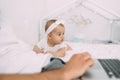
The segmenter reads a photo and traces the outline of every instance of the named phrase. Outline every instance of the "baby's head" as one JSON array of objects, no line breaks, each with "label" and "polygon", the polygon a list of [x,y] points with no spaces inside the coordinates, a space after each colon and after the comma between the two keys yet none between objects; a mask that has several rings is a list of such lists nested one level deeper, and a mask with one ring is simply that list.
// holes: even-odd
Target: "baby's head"
[{"label": "baby's head", "polygon": [[64,41],[64,35],[65,29],[63,23],[63,21],[51,20],[50,20],[46,23],[45,27],[45,31],[47,35],[48,39],[48,41],[56,45],[57,44],[59,44]]}]

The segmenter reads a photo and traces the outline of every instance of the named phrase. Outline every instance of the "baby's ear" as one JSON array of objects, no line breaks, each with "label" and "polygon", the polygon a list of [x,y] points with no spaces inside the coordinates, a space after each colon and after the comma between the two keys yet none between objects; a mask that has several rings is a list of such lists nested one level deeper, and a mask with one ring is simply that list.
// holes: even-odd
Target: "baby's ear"
[{"label": "baby's ear", "polygon": [[48,37],[49,38],[51,38],[51,34],[49,32]]}]

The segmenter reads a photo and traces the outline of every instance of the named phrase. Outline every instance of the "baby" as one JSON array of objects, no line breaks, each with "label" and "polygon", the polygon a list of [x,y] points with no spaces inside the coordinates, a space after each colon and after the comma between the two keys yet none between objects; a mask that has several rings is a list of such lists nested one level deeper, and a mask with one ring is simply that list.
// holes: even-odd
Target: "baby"
[{"label": "baby", "polygon": [[37,53],[42,53],[46,54],[49,53],[56,57],[64,57],[65,55],[65,51],[73,49],[65,42],[64,41],[64,35],[65,31],[64,22],[63,21],[51,20],[50,20],[46,23],[45,28],[45,37],[43,39],[42,38],[40,42],[33,47],[33,50]]}]

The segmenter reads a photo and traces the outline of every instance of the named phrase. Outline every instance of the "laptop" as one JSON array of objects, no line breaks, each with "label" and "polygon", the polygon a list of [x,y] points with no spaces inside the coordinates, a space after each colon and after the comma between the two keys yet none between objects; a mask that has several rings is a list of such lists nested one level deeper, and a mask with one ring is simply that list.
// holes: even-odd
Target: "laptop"
[{"label": "laptop", "polygon": [[82,80],[120,80],[120,59],[95,59],[94,62],[94,66],[88,69],[84,75],[79,79]]}]

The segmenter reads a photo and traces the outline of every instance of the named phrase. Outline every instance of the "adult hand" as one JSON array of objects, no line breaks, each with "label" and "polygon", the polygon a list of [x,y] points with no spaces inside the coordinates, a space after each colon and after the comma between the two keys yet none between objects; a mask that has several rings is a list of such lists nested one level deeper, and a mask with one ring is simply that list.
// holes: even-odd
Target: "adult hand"
[{"label": "adult hand", "polygon": [[85,52],[81,54],[74,54],[68,63],[64,66],[63,70],[65,74],[64,73],[66,80],[69,80],[82,76],[89,67],[93,65],[93,60],[88,52]]}]

